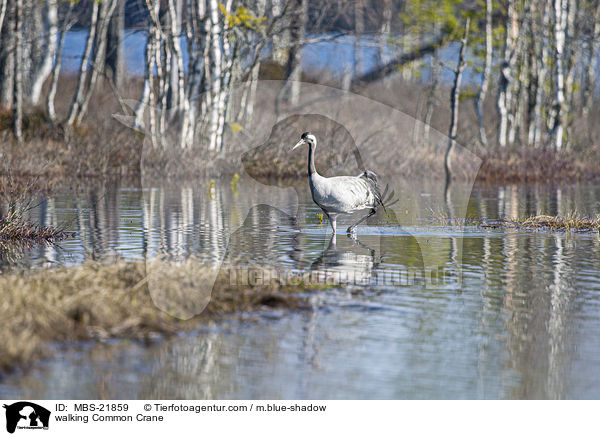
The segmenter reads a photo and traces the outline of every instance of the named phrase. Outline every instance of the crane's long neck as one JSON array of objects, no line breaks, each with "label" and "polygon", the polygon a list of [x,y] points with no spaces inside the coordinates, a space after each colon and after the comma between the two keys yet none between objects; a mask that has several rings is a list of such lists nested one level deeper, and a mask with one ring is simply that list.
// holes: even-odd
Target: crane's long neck
[{"label": "crane's long neck", "polygon": [[311,142],[310,144],[309,142],[308,159],[308,177],[311,178],[316,172],[315,164],[314,159],[315,149],[315,145]]}]

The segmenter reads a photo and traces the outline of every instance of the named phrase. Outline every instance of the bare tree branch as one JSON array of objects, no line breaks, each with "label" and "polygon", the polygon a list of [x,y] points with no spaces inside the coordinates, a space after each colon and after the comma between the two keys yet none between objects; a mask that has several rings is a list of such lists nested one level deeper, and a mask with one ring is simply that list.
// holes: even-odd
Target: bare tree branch
[{"label": "bare tree branch", "polygon": [[384,78],[393,73],[400,67],[411,62],[415,61],[435,52],[444,41],[444,35],[438,35],[431,43],[417,47],[411,51],[403,54],[384,65],[376,68],[370,72],[362,75],[352,80],[352,85],[354,86],[367,83],[371,83]]}]

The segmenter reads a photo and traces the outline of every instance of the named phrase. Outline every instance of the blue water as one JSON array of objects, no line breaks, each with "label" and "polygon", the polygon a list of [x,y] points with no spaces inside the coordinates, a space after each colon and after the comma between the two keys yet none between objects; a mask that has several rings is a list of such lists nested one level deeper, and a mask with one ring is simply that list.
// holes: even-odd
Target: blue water
[{"label": "blue water", "polygon": [[[315,73],[325,72],[334,77],[340,77],[348,72],[355,73],[359,75],[371,71],[381,62],[380,49],[376,38],[368,36],[361,37],[357,47],[353,36],[341,36],[334,39],[324,34],[322,41],[310,43],[304,47],[302,55],[302,67],[304,71]],[[125,34],[123,50],[128,74],[141,76],[144,72],[145,57],[146,32],[139,30],[127,30]],[[79,68],[88,32],[85,30],[69,31],[65,38],[63,50],[63,69],[67,72],[76,72]],[[446,62],[450,63],[457,57],[458,45],[451,45],[440,53],[441,58]],[[431,55],[423,59],[423,66],[419,71],[421,80],[426,81],[430,79],[430,71]],[[393,57],[399,48],[387,45],[383,49],[384,56]],[[450,81],[453,77],[453,73],[448,69],[441,69],[440,73],[443,81]],[[189,58],[186,42],[182,37],[181,46],[185,66]],[[467,69],[464,75],[464,81],[478,80],[478,75]],[[360,58],[360,65],[355,64],[355,52],[358,48],[356,58]],[[308,38],[315,39],[314,35]]]}]

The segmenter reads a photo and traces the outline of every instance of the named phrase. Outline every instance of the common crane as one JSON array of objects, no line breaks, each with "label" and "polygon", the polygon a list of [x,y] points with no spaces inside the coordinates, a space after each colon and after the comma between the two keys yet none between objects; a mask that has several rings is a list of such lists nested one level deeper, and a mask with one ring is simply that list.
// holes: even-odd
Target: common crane
[{"label": "common crane", "polygon": [[309,132],[304,132],[299,142],[294,145],[293,150],[304,144],[308,145],[308,172],[309,184],[313,200],[323,211],[327,215],[334,234],[336,233],[336,220],[339,214],[346,214],[365,209],[370,209],[369,213],[347,229],[348,233],[352,234],[358,225],[377,212],[377,207],[381,206],[385,209],[383,198],[386,192],[382,196],[375,173],[365,170],[357,176],[322,177],[316,170],[314,156],[317,143],[316,137]]}]

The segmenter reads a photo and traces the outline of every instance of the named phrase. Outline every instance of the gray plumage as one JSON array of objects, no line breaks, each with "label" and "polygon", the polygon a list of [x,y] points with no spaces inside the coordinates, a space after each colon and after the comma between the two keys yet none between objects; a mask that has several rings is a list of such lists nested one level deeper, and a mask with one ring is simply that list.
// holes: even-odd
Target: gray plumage
[{"label": "gray plumage", "polygon": [[309,184],[313,200],[324,212],[328,218],[334,234],[336,233],[336,219],[339,214],[346,214],[365,209],[371,209],[369,213],[347,229],[347,233],[352,233],[357,225],[376,213],[377,208],[381,206],[385,208],[383,204],[383,197],[377,183],[377,177],[372,171],[366,170],[357,176],[322,177],[316,170],[314,160],[314,155],[317,142],[316,137],[309,132],[305,132],[292,150],[303,144],[309,145],[308,160],[308,170]]}]

